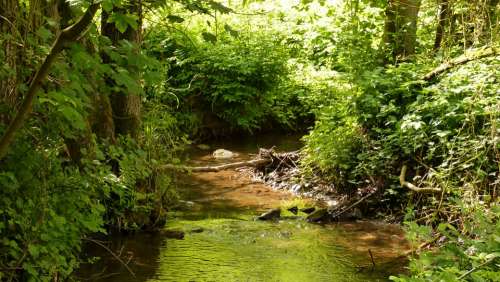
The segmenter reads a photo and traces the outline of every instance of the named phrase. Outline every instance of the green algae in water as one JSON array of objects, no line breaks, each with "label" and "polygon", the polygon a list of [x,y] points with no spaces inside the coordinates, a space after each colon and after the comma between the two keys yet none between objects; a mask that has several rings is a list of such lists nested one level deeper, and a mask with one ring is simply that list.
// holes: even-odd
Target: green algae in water
[{"label": "green algae in water", "polygon": [[[186,234],[184,240],[166,239],[160,233],[154,234],[142,233],[125,236],[118,234],[112,234],[103,238],[109,247],[123,259],[134,272],[135,276],[131,275],[123,265],[101,247],[89,245],[84,248],[88,257],[97,256],[103,258],[95,264],[84,264],[77,275],[77,280],[102,281],[112,282],[145,281],[155,282],[160,281],[281,281],[285,282],[330,281],[387,281],[389,276],[400,272],[404,262],[391,260],[404,245],[400,238],[401,232],[377,224],[357,223],[324,226],[314,225],[299,219],[288,219],[277,222],[265,222],[252,220],[259,212],[282,205],[282,216],[293,216],[285,209],[292,206],[302,207],[304,203],[292,197],[283,197],[265,192],[259,194],[258,190],[265,191],[264,187],[251,186],[251,181],[240,181],[238,173],[223,172],[209,175],[188,175],[184,185],[179,188],[184,200],[193,201],[185,211],[170,212],[167,228],[184,230]],[[222,147],[235,151],[242,156],[247,156],[249,152],[256,152],[258,147],[266,147],[264,143],[256,145],[254,141],[247,143],[233,142]],[[368,249],[374,250],[376,266],[373,270],[365,267],[361,272],[358,266],[371,266]],[[194,158],[201,165],[210,165],[210,160]],[[270,138],[271,143],[287,139]],[[383,266],[383,261],[389,261],[389,267]],[[290,142],[292,148],[297,142]]]},{"label": "green algae in water", "polygon": [[[296,220],[290,220],[278,222],[266,222],[231,219],[206,219],[197,221],[177,220],[169,224],[169,228],[186,230],[186,236],[184,240],[168,240],[160,251],[160,265],[157,273],[157,277],[148,281],[386,281],[387,274],[373,272],[368,274],[359,272],[355,263],[364,261],[354,256],[346,248],[335,243],[335,230],[327,229]],[[190,230],[201,229],[205,230],[201,233],[190,233]]]}]

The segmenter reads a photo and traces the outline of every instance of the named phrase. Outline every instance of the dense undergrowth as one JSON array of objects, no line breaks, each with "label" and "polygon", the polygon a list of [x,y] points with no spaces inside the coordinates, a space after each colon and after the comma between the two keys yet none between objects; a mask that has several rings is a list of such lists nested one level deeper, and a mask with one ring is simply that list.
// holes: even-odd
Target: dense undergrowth
[{"label": "dense undergrowth", "polygon": [[[71,44],[56,59],[33,107],[33,111],[0,162],[0,281],[64,281],[83,262],[80,256],[82,242],[97,233],[131,232],[161,228],[166,219],[166,212],[178,200],[173,176],[156,171],[160,164],[180,162],[178,153],[191,143],[208,138],[263,131],[310,131],[304,138],[302,167],[305,177],[319,175],[345,194],[354,193],[359,187],[370,186],[378,187],[380,204],[404,221],[411,241],[419,255],[412,259],[408,276],[391,278],[396,281],[498,281],[500,256],[498,190],[499,183],[500,59],[498,53],[459,64],[431,79],[424,79],[425,75],[443,62],[486,46],[498,48],[498,1],[471,3],[456,0],[452,4],[454,13],[437,49],[434,36],[439,8],[431,1],[414,1],[422,4],[413,51],[407,55],[391,42],[400,38],[387,32],[387,18],[394,1],[296,1],[244,1],[227,5],[212,1],[183,1],[149,4],[142,14],[128,1],[103,1],[100,12],[107,15],[107,20],[92,23],[87,33]],[[35,71],[49,52],[58,31],[87,7],[85,1],[73,1],[71,7],[55,3],[63,17],[39,11],[25,1],[12,1],[0,10],[7,21],[1,21],[0,78],[1,82],[0,133],[4,134],[19,109]],[[409,169],[404,179],[417,186],[440,189],[441,193],[427,194],[417,193],[401,185],[400,176],[403,165]],[[433,249],[418,248],[425,242],[440,247]],[[133,34],[142,30],[141,37]]]}]

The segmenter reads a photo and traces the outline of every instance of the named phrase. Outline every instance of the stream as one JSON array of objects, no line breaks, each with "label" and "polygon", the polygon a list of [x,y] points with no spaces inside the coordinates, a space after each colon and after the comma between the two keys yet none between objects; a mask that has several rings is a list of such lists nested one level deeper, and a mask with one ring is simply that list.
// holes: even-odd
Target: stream
[{"label": "stream", "polygon": [[[86,255],[102,257],[96,263],[83,265],[77,274],[78,279],[94,281],[249,281],[388,281],[389,276],[403,272],[406,262],[397,257],[409,248],[402,231],[398,226],[376,221],[360,221],[321,225],[308,223],[289,212],[282,213],[283,219],[273,222],[255,220],[256,216],[269,209],[296,203],[310,205],[315,204],[284,191],[275,191],[244,173],[236,170],[218,172],[205,172],[179,176],[179,192],[187,207],[179,211],[171,211],[166,229],[184,230],[185,238],[181,240],[167,239],[159,234],[113,235],[105,238],[110,249],[120,255],[134,273],[135,277],[107,251],[95,245],[85,247]],[[294,150],[301,146],[297,136],[279,136],[269,135],[209,144],[212,150],[193,149],[190,153],[190,165],[210,165],[251,159],[260,147],[270,147],[275,144],[278,151]],[[222,162],[212,159],[211,152],[219,147],[238,153],[237,158]]]}]

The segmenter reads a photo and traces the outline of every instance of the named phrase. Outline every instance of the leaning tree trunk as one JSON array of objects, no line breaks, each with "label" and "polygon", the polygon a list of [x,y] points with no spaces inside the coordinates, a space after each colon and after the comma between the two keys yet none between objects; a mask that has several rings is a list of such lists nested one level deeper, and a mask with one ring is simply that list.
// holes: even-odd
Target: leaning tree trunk
[{"label": "leaning tree trunk", "polygon": [[434,51],[438,51],[441,47],[444,38],[445,30],[450,13],[450,9],[449,0],[440,0],[439,7],[438,20],[436,30],[434,45]]},{"label": "leaning tree trunk", "polygon": [[386,10],[386,18],[384,30],[384,47],[382,49],[386,58],[395,62],[402,60],[411,55],[415,52],[418,13],[420,8],[421,0],[389,0]]},{"label": "leaning tree trunk", "polygon": [[[115,91],[110,94],[110,103],[112,108],[114,127],[116,135],[129,135],[134,138],[137,138],[139,132],[140,126],[141,101],[139,95],[132,93],[125,93],[122,91]],[[120,40],[127,40],[138,45],[141,43],[141,23],[139,22],[137,29],[134,29],[129,26],[122,34],[113,23],[109,23],[108,21],[110,14],[104,11],[102,13],[102,34],[111,39],[113,45],[118,45]],[[115,12],[127,12],[133,14],[139,15],[139,21],[141,18],[141,5],[139,0],[132,0],[125,8],[121,9],[115,8]],[[127,70],[132,74],[137,74],[138,70],[130,68]],[[108,63],[110,62],[110,58],[103,54],[103,60]]]}]

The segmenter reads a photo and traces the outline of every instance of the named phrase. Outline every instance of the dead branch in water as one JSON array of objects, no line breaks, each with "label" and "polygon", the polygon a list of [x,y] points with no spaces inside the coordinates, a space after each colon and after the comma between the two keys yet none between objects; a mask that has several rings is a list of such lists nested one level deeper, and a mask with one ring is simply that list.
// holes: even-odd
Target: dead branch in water
[{"label": "dead branch in water", "polygon": [[126,263],[115,253],[108,247],[100,241],[89,238],[83,238],[83,240],[91,242],[101,247],[111,254],[120,264],[124,266],[131,276],[136,277],[135,273],[132,271],[128,265],[128,263]]},{"label": "dead branch in water", "polygon": [[299,157],[298,151],[279,153],[275,153],[273,149],[264,149],[260,148],[256,159],[225,164],[212,166],[199,166],[195,167],[182,165],[177,165],[169,164],[163,165],[157,168],[157,170],[162,171],[176,170],[180,171],[203,172],[217,172],[225,170],[238,168],[243,167],[254,167],[258,168],[265,167],[273,165],[280,166],[284,164],[288,164],[295,165],[295,161],[297,161]]},{"label": "dead branch in water", "polygon": [[407,169],[407,165],[403,165],[401,171],[400,178],[400,183],[402,187],[405,187],[415,192],[420,193],[440,193],[443,191],[442,190],[438,188],[428,187],[420,188],[411,183],[406,181],[405,178]]}]

